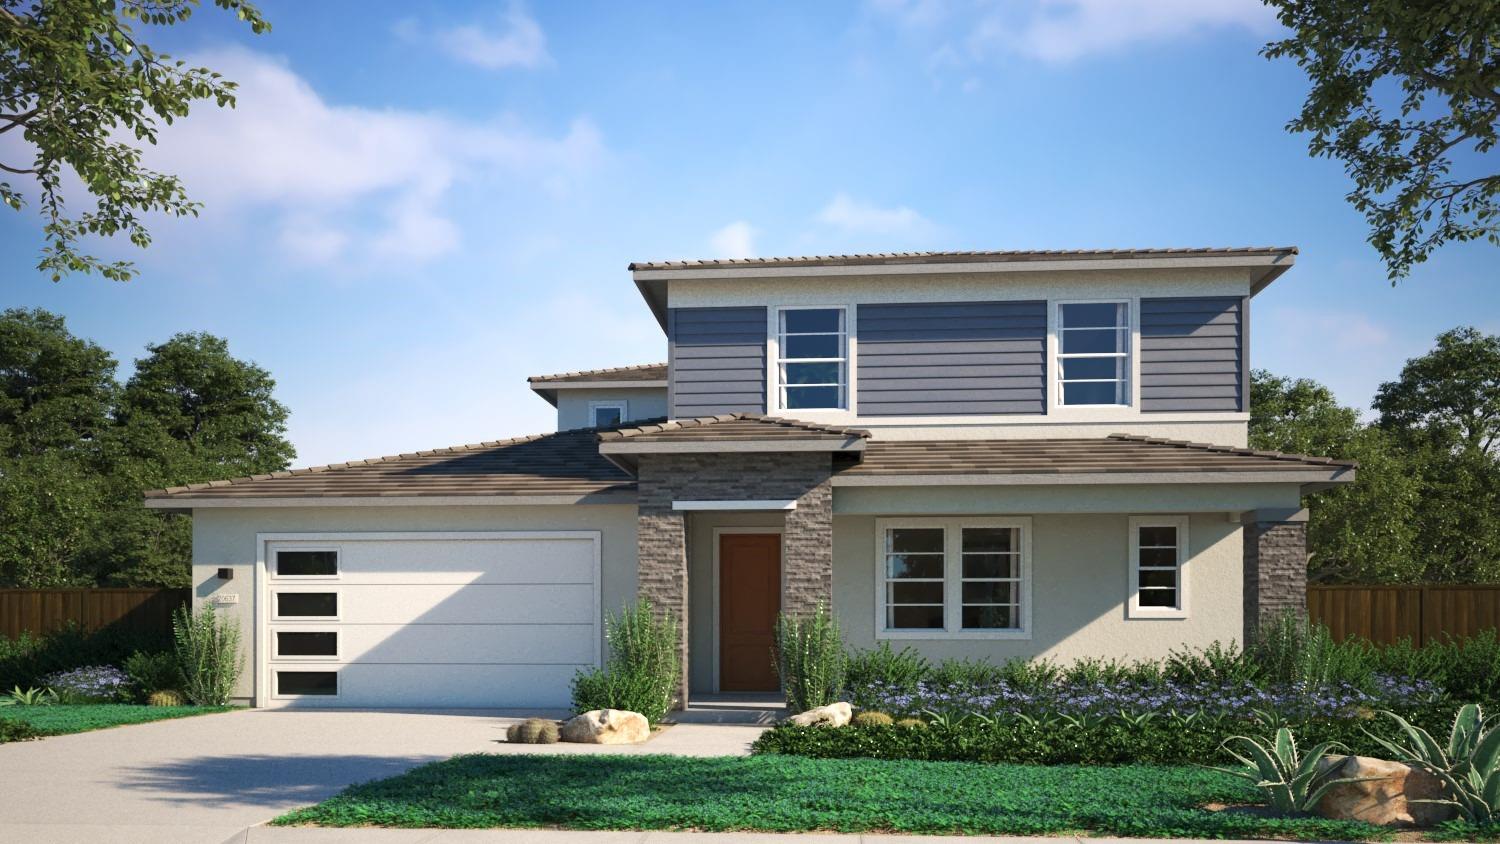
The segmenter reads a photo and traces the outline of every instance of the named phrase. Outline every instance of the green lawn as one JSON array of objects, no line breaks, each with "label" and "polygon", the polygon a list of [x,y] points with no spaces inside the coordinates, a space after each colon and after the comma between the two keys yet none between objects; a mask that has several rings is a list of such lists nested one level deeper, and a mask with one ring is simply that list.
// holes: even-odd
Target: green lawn
[{"label": "green lawn", "polygon": [[1310,819],[1270,819],[1243,812],[1214,812],[1199,808],[1203,803],[1252,803],[1256,793],[1236,778],[1192,767],[1046,767],[946,762],[815,759],[773,756],[704,759],[663,756],[536,756],[479,754],[431,764],[390,779],[354,786],[326,802],[279,817],[275,824],[294,825],[478,828],[493,827],[561,827],[581,829],[664,829],[1012,834],[1025,835],[1083,831],[1124,836],[1272,837],[1306,839],[1361,839],[1390,837],[1364,824]]},{"label": "green lawn", "polygon": [[34,737],[82,732],[110,727],[227,711],[230,707],[157,707],[127,704],[103,704],[69,705],[58,704],[45,706],[27,706],[17,705],[0,707],[0,727],[0,742]]}]

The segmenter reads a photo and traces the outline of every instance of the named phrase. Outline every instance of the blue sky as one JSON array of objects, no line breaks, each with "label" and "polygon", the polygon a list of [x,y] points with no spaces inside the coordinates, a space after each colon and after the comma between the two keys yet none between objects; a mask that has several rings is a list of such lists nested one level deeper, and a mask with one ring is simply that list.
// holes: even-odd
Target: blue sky
[{"label": "blue sky", "polygon": [[1308,85],[1295,65],[1261,59],[1257,48],[1278,33],[1273,17],[1252,0],[888,0],[860,3],[501,3],[416,4],[263,2],[274,31],[255,38],[213,8],[155,39],[160,47],[213,66],[243,85],[237,110],[201,110],[167,131],[148,163],[181,175],[206,208],[198,221],[158,221],[151,250],[106,244],[101,254],[133,257],[142,275],[126,285],[79,277],[55,285],[32,270],[40,244],[34,215],[0,213],[0,306],[46,307],[117,355],[125,372],[147,344],[190,329],[215,332],[275,375],[302,466],[549,430],[553,410],[525,388],[526,375],[664,359],[664,340],[624,270],[630,260],[904,250],[1264,245],[1300,245],[1298,266],[1255,300],[1254,365],[1325,381],[1345,403],[1361,406],[1438,332],[1462,323],[1500,332],[1500,250],[1484,244],[1449,247],[1393,289],[1344,195],[1350,186],[1338,163],[1315,159],[1282,127],[1300,106]]}]

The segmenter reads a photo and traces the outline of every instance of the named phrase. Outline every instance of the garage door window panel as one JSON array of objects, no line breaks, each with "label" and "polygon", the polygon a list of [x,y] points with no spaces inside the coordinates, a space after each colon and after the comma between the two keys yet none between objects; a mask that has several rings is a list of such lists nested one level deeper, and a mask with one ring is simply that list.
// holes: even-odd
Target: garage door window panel
[{"label": "garage door window panel", "polygon": [[339,635],[336,631],[278,630],[273,633],[274,641],[274,657],[278,659],[337,659],[339,655]]},{"label": "garage door window panel", "polygon": [[339,619],[340,601],[341,595],[335,590],[278,590],[273,593],[273,619],[282,620],[335,620]]},{"label": "garage door window panel", "polygon": [[301,581],[337,578],[339,574],[340,554],[338,548],[297,548],[293,549],[280,549],[275,552],[272,570],[272,577],[278,580],[292,580]]},{"label": "garage door window panel", "polygon": [[310,671],[277,669],[275,673],[275,696],[280,697],[335,696],[339,694],[338,672],[334,671]]}]

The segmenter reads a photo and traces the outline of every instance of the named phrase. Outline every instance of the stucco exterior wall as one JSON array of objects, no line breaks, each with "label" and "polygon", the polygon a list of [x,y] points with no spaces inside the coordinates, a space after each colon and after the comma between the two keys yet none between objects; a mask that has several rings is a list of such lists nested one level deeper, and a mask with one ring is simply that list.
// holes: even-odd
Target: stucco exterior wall
[{"label": "stucco exterior wall", "polygon": [[[254,629],[258,592],[255,574],[258,533],[289,533],[547,530],[596,530],[601,533],[602,605],[610,613],[634,599],[636,588],[636,510],[633,504],[560,506],[332,507],[271,508],[249,507],[201,508],[193,512],[193,582],[195,606],[214,595],[237,594],[240,601],[220,608],[240,623],[246,650],[245,668],[235,696],[250,699],[258,656]],[[218,580],[217,568],[233,568],[233,580]]]},{"label": "stucco exterior wall", "polygon": [[1189,599],[1187,619],[1127,619],[1126,604],[1130,570],[1128,514],[1049,514],[1032,516],[1032,632],[1029,639],[877,639],[875,593],[878,541],[875,515],[835,515],[834,604],[847,645],[868,650],[887,640],[896,650],[908,645],[932,659],[961,658],[1001,661],[1014,657],[1049,657],[1067,661],[1085,657],[1125,660],[1164,657],[1172,650],[1239,639],[1242,627],[1242,528],[1219,513],[1194,513],[1189,518],[1190,558],[1185,567]]},{"label": "stucco exterior wall", "polygon": [[590,402],[626,401],[626,421],[662,418],[668,416],[666,388],[620,388],[598,389],[589,388],[585,389],[558,389],[557,430],[562,431],[592,426]]}]

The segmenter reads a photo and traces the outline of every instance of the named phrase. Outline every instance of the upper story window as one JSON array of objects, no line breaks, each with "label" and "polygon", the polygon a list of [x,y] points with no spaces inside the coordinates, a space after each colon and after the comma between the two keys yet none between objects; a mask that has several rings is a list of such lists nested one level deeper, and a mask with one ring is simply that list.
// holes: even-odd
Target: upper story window
[{"label": "upper story window", "polygon": [[779,311],[777,368],[778,404],[780,410],[813,409],[842,409],[847,407],[848,379],[846,311],[842,308],[791,308]]},{"label": "upper story window", "polygon": [[1122,302],[1059,303],[1057,315],[1057,355],[1058,404],[1070,406],[1129,405],[1131,394],[1129,380],[1131,335],[1128,303]]},{"label": "upper story window", "polygon": [[626,402],[590,402],[590,408],[591,426],[597,428],[604,428],[617,427],[625,421],[626,415]]}]

